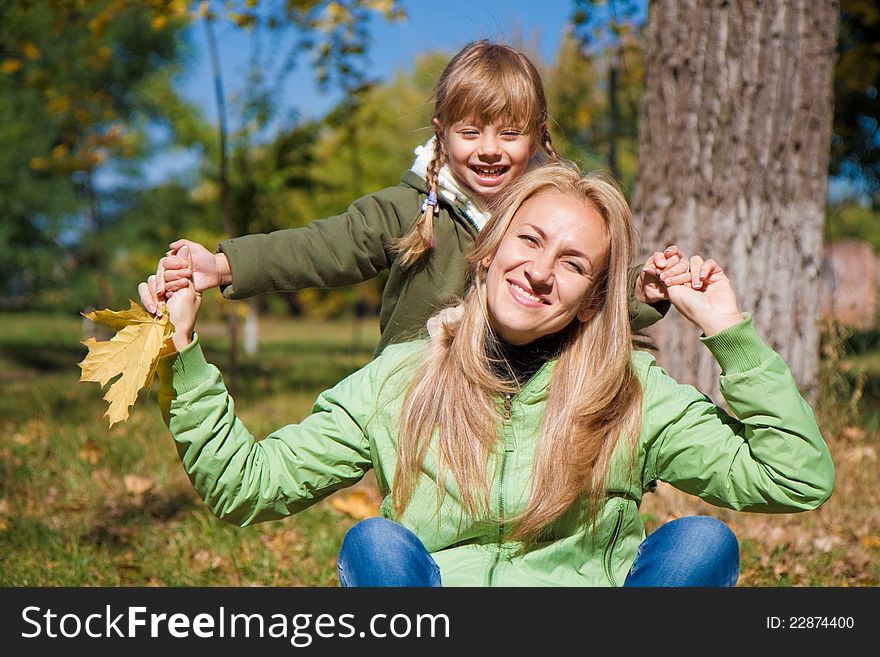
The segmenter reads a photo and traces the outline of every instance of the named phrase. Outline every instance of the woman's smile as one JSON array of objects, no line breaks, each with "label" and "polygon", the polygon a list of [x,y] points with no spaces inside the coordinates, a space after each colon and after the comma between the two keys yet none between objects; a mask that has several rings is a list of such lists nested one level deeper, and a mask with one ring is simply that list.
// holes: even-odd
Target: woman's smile
[{"label": "woman's smile", "polygon": [[524,284],[514,280],[508,280],[508,285],[513,298],[527,307],[541,307],[550,303],[550,301],[543,297],[536,294]]}]

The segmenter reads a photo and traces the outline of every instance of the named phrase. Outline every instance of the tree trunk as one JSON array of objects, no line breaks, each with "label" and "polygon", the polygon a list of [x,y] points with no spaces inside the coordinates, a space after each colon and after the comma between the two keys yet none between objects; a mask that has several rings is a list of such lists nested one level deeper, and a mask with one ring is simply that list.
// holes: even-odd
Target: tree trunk
[{"label": "tree trunk", "polygon": [[[639,171],[632,205],[641,231],[643,256],[676,243],[688,253],[716,259],[731,278],[742,311],[751,312],[760,333],[785,358],[807,399],[815,398],[818,369],[818,291],[832,117],[832,84],[838,5],[835,0],[741,0],[654,0],[650,3],[645,38],[645,86],[640,113]],[[672,310],[651,332],[659,348],[658,361],[678,379],[695,385],[718,401],[718,370],[709,352],[697,342],[698,330]]]},{"label": "tree trunk", "polygon": [[[226,106],[219,58],[214,34],[210,17],[205,17],[204,22],[211,61],[218,115],[219,163],[218,171],[219,199],[222,222],[227,237],[231,238],[236,236],[232,221],[231,203],[228,176]],[[237,389],[238,353],[238,313],[237,302],[231,302],[229,309],[228,324],[230,345],[229,350],[229,362],[226,372],[226,385],[230,396],[235,397]]]}]

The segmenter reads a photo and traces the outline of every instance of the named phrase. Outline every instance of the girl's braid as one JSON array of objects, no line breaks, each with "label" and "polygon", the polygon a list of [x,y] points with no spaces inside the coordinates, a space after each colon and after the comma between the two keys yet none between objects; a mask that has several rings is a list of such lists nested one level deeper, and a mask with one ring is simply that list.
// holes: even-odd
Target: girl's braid
[{"label": "girl's braid", "polygon": [[398,243],[398,250],[401,255],[401,262],[404,267],[408,267],[417,261],[425,252],[434,246],[434,215],[436,211],[439,173],[445,162],[445,151],[440,134],[435,131],[434,151],[426,169],[426,180],[429,194],[422,206],[423,211],[414,228]]},{"label": "girl's braid", "polygon": [[545,124],[543,128],[543,131],[541,139],[543,148],[553,161],[559,160],[559,156],[553,145],[551,135],[549,129]]}]

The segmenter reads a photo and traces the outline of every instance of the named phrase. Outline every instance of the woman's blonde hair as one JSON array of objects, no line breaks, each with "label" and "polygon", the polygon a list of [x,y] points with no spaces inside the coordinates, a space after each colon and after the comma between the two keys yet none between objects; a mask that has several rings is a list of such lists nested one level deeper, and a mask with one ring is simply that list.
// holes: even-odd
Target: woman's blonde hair
[{"label": "woman's blonde hair", "polygon": [[[547,102],[541,75],[527,56],[511,47],[481,39],[468,44],[455,55],[442,71],[434,90],[435,105],[432,124],[435,131],[434,150],[427,166],[426,177],[429,195],[436,201],[439,173],[446,161],[445,132],[456,121],[472,119],[486,124],[501,120],[508,121],[524,130],[534,144],[542,149],[551,160],[558,159],[547,125]],[[409,233],[398,242],[396,247],[404,267],[412,265],[433,246],[435,204],[426,203],[422,214]]]},{"label": "woman's blonde hair", "polygon": [[611,455],[621,435],[634,447],[641,416],[641,388],[631,362],[631,335],[628,311],[627,266],[636,250],[636,237],[628,204],[614,184],[597,174],[583,176],[572,163],[558,162],[539,167],[515,181],[496,203],[493,214],[468,257],[471,268],[471,282],[462,302],[462,313],[443,313],[439,330],[433,332],[423,361],[405,397],[400,419],[399,460],[392,487],[395,512],[403,513],[421,475],[430,444],[436,440],[436,477],[439,505],[446,493],[446,476],[452,474],[464,512],[477,519],[487,514],[491,456],[498,451],[499,395],[515,393],[517,388],[498,375],[488,354],[494,352],[486,302],[486,260],[493,257],[523,202],[538,195],[565,195],[581,200],[597,211],[605,225],[610,247],[604,268],[584,300],[594,313],[585,323],[576,319],[562,333],[562,341],[550,382],[542,426],[532,470],[531,489],[525,510],[514,518],[504,518],[515,526],[511,536],[525,541],[535,539],[579,498],[587,501],[584,521],[591,524],[606,492],[606,477]]}]

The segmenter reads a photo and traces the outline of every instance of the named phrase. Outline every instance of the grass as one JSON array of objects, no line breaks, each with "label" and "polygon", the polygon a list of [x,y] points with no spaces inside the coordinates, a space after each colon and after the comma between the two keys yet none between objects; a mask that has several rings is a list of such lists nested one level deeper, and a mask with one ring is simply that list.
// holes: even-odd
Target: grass
[{"label": "grass", "polygon": [[[128,421],[107,430],[101,389],[94,383],[79,383],[78,363],[85,354],[79,318],[63,316],[3,313],[0,345],[0,586],[336,586],[335,557],[344,533],[356,520],[337,508],[345,490],[292,518],[241,529],[222,523],[207,512],[185,476],[155,401],[155,392],[138,400]],[[837,486],[833,498],[817,512],[786,515],[739,514],[712,507],[663,485],[643,502],[642,511],[649,530],[674,517],[698,513],[718,516],[733,529],[741,542],[741,586],[880,586],[880,493],[878,489],[880,402],[880,349],[874,340],[861,353],[840,359],[837,392],[853,389],[839,382],[861,383],[862,395],[855,414],[819,406],[818,414],[837,465]],[[241,357],[238,381],[238,413],[257,436],[307,414],[316,395],[369,360],[378,336],[373,322],[355,329],[351,323],[263,319],[259,358]],[[223,327],[207,325],[200,332],[209,359],[227,372],[227,343]],[[368,480],[358,485],[358,493],[375,501],[375,486]]]},{"label": "grass", "polygon": [[[5,586],[292,586],[336,586],[335,556],[345,532],[354,520],[325,501],[286,521],[239,529],[215,519],[204,507],[185,475],[155,402],[155,392],[140,397],[127,421],[107,430],[103,393],[95,383],[79,383],[78,362],[85,356],[79,318],[48,315],[4,314],[0,350],[0,430],[5,438],[0,445],[0,585]],[[241,357],[237,386],[239,413],[256,436],[307,415],[316,395],[370,360],[379,332],[371,323],[354,334],[351,324],[264,320],[261,327],[260,359]],[[227,343],[222,326],[206,326],[202,334],[208,358],[224,369],[227,361]]]}]

